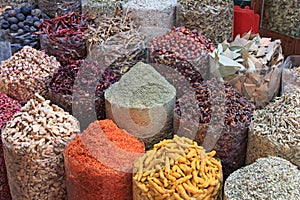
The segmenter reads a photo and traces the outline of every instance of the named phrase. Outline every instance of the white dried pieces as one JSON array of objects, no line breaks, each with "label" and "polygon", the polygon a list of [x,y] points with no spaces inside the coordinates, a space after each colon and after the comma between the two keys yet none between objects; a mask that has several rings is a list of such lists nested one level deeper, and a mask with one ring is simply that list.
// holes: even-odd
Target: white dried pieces
[{"label": "white dried pieces", "polygon": [[246,97],[256,103],[256,106],[261,107],[265,106],[268,102],[272,101],[279,93],[282,70],[282,65],[284,58],[282,53],[281,42],[280,40],[271,41],[271,38],[262,38],[258,35],[254,35],[249,32],[241,38],[240,38],[239,34],[232,43],[224,42],[219,44],[217,49],[215,49],[213,53],[210,54],[214,61],[210,67],[210,71],[221,80],[227,81]]},{"label": "white dried pieces", "polygon": [[11,190],[12,198],[16,200],[34,199],[38,200],[45,199],[65,199],[66,195],[65,174],[63,162],[63,152],[68,143],[80,132],[78,120],[55,105],[50,105],[50,101],[36,94],[35,99],[31,99],[20,111],[14,115],[10,123],[8,123],[2,134],[2,138],[6,165],[8,166],[7,171],[9,183]]},{"label": "white dried pieces", "polygon": [[36,92],[42,95],[45,95],[47,90],[46,84],[50,79],[51,75],[53,75],[60,66],[60,63],[54,57],[46,55],[44,52],[40,51],[26,45],[22,50],[16,53],[10,58],[4,62],[0,66],[0,91],[17,100],[22,104],[25,104],[28,100],[32,98]]},{"label": "white dried pieces", "polygon": [[231,174],[227,179],[225,183],[224,192],[224,200],[256,200],[260,199],[269,200],[298,200],[300,195],[300,171],[296,166],[285,160],[281,158],[277,157],[270,157],[268,158],[260,158],[253,164],[240,169]]},{"label": "white dried pieces", "polygon": [[300,95],[299,91],[294,93],[290,93],[276,99],[276,101],[265,108],[254,112],[253,120],[250,126],[250,129],[248,137],[248,141],[247,158],[246,162],[250,163],[254,162],[257,158],[269,156],[269,155],[282,157],[299,166],[300,166]]}]

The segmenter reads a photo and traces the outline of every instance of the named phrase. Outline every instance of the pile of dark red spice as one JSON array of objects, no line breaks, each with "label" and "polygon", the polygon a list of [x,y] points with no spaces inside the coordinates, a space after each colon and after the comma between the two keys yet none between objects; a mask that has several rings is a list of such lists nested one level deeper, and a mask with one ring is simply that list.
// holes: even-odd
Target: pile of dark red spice
[{"label": "pile of dark red spice", "polygon": [[[0,93],[0,134],[5,125],[11,118],[16,112],[20,111],[21,107],[21,106],[17,101],[10,98],[6,95],[2,93]],[[3,151],[2,146],[2,142],[0,142],[0,192],[0,199],[6,200],[10,200],[11,198],[10,191],[7,178],[6,168],[5,164]]]}]

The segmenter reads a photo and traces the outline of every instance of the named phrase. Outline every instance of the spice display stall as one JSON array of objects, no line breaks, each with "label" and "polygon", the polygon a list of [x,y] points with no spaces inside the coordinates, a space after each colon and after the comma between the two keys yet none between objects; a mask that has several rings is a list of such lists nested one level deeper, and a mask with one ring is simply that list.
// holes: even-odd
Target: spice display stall
[{"label": "spice display stall", "polygon": [[0,132],[1,136],[0,153],[0,200],[144,200],[191,200],[272,199],[299,200],[300,132],[300,61],[299,48],[299,1],[264,1],[252,0],[252,9],[260,15],[260,33],[250,31],[232,38],[233,28],[233,1],[159,0],[59,0],[52,1],[36,0],[16,0],[4,2],[0,0]]}]

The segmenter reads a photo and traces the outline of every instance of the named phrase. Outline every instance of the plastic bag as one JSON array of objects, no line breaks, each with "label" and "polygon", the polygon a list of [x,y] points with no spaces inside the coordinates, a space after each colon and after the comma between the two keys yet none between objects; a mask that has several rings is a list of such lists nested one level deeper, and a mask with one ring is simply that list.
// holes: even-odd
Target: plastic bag
[{"label": "plastic bag", "polygon": [[282,81],[282,91],[281,93],[283,94],[292,92],[296,90],[300,91],[300,55],[292,55],[288,57],[287,58],[283,64]]},{"label": "plastic bag", "polygon": [[73,11],[80,12],[81,12],[81,0],[54,0],[50,1],[46,0],[38,0],[38,5],[41,10],[49,16],[52,17],[60,16],[64,15]]},{"label": "plastic bag", "polygon": [[135,159],[144,152],[144,147],[143,143],[123,130],[119,129],[111,120],[94,121],[84,132],[69,144],[64,153],[67,178],[67,191],[69,200],[80,200],[84,199],[89,200],[109,199],[128,200],[132,199],[132,168]]},{"label": "plastic bag", "polygon": [[14,115],[12,119],[6,126],[2,133],[2,138],[5,161],[7,168],[7,173],[12,199],[17,200],[47,199],[51,200],[66,199],[65,172],[63,162],[63,152],[68,143],[79,133],[79,125],[77,120],[71,115],[55,105],[50,105],[50,101],[47,101],[42,97],[36,94],[35,98],[30,100],[26,105],[22,107],[21,111]]},{"label": "plastic bag", "polygon": [[3,61],[4,61],[11,57],[12,55],[11,48],[10,44],[11,46],[10,42],[0,41],[0,62]]}]

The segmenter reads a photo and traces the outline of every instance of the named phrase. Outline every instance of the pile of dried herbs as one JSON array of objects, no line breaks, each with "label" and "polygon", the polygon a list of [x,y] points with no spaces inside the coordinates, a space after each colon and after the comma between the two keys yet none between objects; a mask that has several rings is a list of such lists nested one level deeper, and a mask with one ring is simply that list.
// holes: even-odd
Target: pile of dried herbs
[{"label": "pile of dried herbs", "polygon": [[71,63],[76,60],[85,58],[87,53],[86,48],[86,43],[84,39],[84,35],[88,28],[88,26],[92,21],[84,15],[77,12],[72,12],[63,16],[62,16],[47,20],[44,20],[40,27],[40,39],[41,47],[47,54],[55,56],[59,60],[62,65],[66,65]]},{"label": "pile of dried herbs", "polygon": [[258,35],[252,35],[250,31],[241,38],[239,34],[232,43],[224,42],[219,44],[217,49],[212,53],[210,54],[214,62],[212,62],[210,71],[217,77],[222,80],[228,81],[232,85],[242,94],[249,99],[256,103],[256,105],[260,107],[265,105],[276,97],[279,93],[282,70],[282,65],[284,58],[282,52],[281,44],[280,40],[271,41],[271,38],[262,38]]},{"label": "pile of dried herbs", "polygon": [[212,39],[215,44],[219,43],[232,38],[233,20],[233,0],[203,0],[199,1],[195,0],[178,0],[179,8],[177,14],[177,25],[185,26],[191,29],[195,29],[204,35]]},{"label": "pile of dried herbs", "polygon": [[253,116],[253,120],[250,126],[249,136],[248,140],[247,157],[246,161],[248,164],[254,162],[257,158],[269,156],[278,156],[286,159],[298,166],[300,166],[300,96],[300,92],[292,92],[284,95],[276,99],[275,102],[267,106],[263,109],[255,111]]},{"label": "pile of dried herbs", "polygon": [[139,33],[139,31],[132,21],[128,15],[121,15],[119,14],[113,17],[105,17],[100,21],[98,25],[94,26],[89,26],[89,31],[85,34],[88,44],[88,56],[91,57],[103,65],[108,66],[116,73],[122,75],[128,71],[133,65],[140,61],[144,61],[146,58],[146,52],[145,37]]},{"label": "pile of dried herbs", "polygon": [[265,0],[264,3],[264,9],[262,21],[262,26],[272,31],[273,31],[293,37],[300,38],[300,4],[299,0]]},{"label": "pile of dried herbs", "polygon": [[126,0],[82,0],[82,12],[87,14],[88,17],[94,20],[96,24],[100,24],[102,20],[106,18],[107,17],[111,17],[116,16],[117,13],[122,10],[122,5],[128,1]]}]

